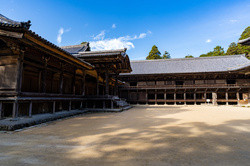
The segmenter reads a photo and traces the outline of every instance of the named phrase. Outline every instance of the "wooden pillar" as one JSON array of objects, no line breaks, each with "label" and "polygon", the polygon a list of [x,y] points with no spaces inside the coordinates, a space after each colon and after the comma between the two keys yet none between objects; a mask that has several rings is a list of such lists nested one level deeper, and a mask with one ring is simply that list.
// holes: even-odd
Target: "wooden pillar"
[{"label": "wooden pillar", "polygon": [[109,95],[109,81],[108,70],[106,70],[105,75],[105,95]]},{"label": "wooden pillar", "polygon": [[0,119],[1,119],[3,115],[2,116],[3,108],[3,102],[0,102]]},{"label": "wooden pillar", "polygon": [[84,96],[85,95],[85,91],[86,77],[86,71],[84,69],[83,73],[82,84],[82,95]]},{"label": "wooden pillar", "polygon": [[137,105],[139,105],[139,92],[137,87]]},{"label": "wooden pillar", "polygon": [[47,63],[49,59],[47,58],[49,57],[43,57],[44,65],[42,76],[42,92],[45,93],[46,93],[46,86],[47,72]]},{"label": "wooden pillar", "polygon": [[157,90],[155,90],[155,105],[157,105]]},{"label": "wooden pillar", "polygon": [[42,71],[40,69],[39,73],[38,84],[39,88],[38,86],[39,90],[37,91],[41,92],[41,86],[42,88],[41,84],[42,76]]},{"label": "wooden pillar", "polygon": [[56,110],[56,101],[53,101],[53,108],[52,113],[55,114]]},{"label": "wooden pillar", "polygon": [[97,76],[96,80],[97,78],[96,87],[96,95],[100,95],[99,92],[99,73],[97,71]]},{"label": "wooden pillar", "polygon": [[166,98],[167,100],[166,95],[166,88],[164,91],[164,105],[166,105]]},{"label": "wooden pillar", "polygon": [[107,108],[106,107],[106,103],[107,102],[103,101],[103,109]]},{"label": "wooden pillar", "polygon": [[74,94],[75,96],[76,90],[75,86],[76,80],[76,69],[74,69],[73,77],[72,82],[72,94]]},{"label": "wooden pillar", "polygon": [[194,105],[198,104],[196,102],[196,92],[194,92]]},{"label": "wooden pillar", "polygon": [[68,111],[72,111],[71,110],[72,101],[70,100],[69,102],[69,106]]},{"label": "wooden pillar", "polygon": [[18,59],[18,70],[17,81],[17,85],[16,89],[17,87],[17,92],[20,93],[21,92],[22,84],[23,69],[23,63],[24,55],[24,51],[21,51],[21,52]]},{"label": "wooden pillar", "polygon": [[238,90],[236,94],[237,99],[237,103],[239,106],[240,102],[239,104],[240,98],[239,92]]},{"label": "wooden pillar", "polygon": [[148,105],[148,93],[146,88],[146,105]]},{"label": "wooden pillar", "polygon": [[212,101],[213,105],[217,105],[217,93],[216,92],[212,92]]},{"label": "wooden pillar", "polygon": [[115,108],[114,107],[114,104],[112,99],[111,101],[111,109]]},{"label": "wooden pillar", "polygon": [[29,106],[29,117],[32,117],[32,109],[33,103],[34,102],[30,101]]},{"label": "wooden pillar", "polygon": [[18,117],[18,107],[19,109],[18,103],[19,102],[15,101],[13,103],[12,116],[13,120],[14,119]]},{"label": "wooden pillar", "polygon": [[105,79],[103,79],[103,84],[102,82],[103,85],[103,89],[102,87],[103,90],[102,95],[105,95]]},{"label": "wooden pillar", "polygon": [[63,92],[63,79],[64,81],[63,76],[63,68],[61,63],[61,67],[60,78],[60,90],[59,91],[61,95]]},{"label": "wooden pillar", "polygon": [[226,91],[225,95],[226,101],[226,105],[229,105],[228,100],[228,91]]},{"label": "wooden pillar", "polygon": [[176,92],[174,92],[174,105],[176,105]]},{"label": "wooden pillar", "polygon": [[117,95],[118,97],[118,75],[120,74],[116,73],[115,76],[115,83],[114,92],[114,96],[116,96]]},{"label": "wooden pillar", "polygon": [[184,92],[184,105],[186,105],[186,92]]}]

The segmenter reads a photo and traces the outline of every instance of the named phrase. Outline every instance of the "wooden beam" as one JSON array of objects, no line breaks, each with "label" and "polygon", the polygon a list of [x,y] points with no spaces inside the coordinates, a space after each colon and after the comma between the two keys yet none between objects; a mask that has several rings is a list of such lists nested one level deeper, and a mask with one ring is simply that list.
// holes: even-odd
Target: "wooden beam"
[{"label": "wooden beam", "polygon": [[3,30],[0,30],[0,35],[8,37],[19,38],[19,39],[23,37],[23,33],[16,32],[12,32]]}]

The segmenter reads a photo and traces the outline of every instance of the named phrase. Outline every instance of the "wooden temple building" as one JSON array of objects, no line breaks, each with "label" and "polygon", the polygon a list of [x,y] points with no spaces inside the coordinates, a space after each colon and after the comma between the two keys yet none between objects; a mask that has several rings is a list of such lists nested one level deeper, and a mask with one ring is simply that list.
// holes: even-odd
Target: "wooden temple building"
[{"label": "wooden temple building", "polygon": [[83,108],[96,109],[121,109],[129,105],[117,96],[118,86],[123,83],[117,79],[120,73],[131,72],[130,61],[126,53],[126,49],[100,52],[91,52],[88,43],[74,46],[69,46],[60,48],[33,32],[29,29],[31,25],[30,21],[26,22],[20,22],[14,21],[0,14],[0,118],[9,117],[32,116],[33,114],[52,113],[63,110],[79,109]]},{"label": "wooden temple building", "polygon": [[[122,110],[130,107],[126,101],[132,104],[192,104],[211,103],[215,105],[220,104],[246,104],[249,102],[250,86],[250,61],[242,55],[214,57],[194,58],[162,60],[130,61],[125,49],[102,51],[91,51],[89,44],[88,42],[78,45],[59,47],[53,44],[30,30],[31,22],[19,22],[11,20],[0,14],[0,118],[11,117],[14,119],[21,116],[31,116],[35,114],[50,113],[55,113],[64,110],[80,109],[99,110],[111,110],[118,109]],[[249,44],[249,39],[242,41],[242,44]]]},{"label": "wooden temple building", "polygon": [[230,56],[207,57],[195,58],[172,59],[166,60],[153,60],[131,61],[132,73],[125,73],[120,75],[119,79],[125,82],[125,86],[120,87],[120,96],[132,104],[171,104],[175,105],[182,104],[195,104],[210,103],[215,105],[220,104],[246,104],[249,102],[250,92],[250,61],[243,55],[234,55]]}]

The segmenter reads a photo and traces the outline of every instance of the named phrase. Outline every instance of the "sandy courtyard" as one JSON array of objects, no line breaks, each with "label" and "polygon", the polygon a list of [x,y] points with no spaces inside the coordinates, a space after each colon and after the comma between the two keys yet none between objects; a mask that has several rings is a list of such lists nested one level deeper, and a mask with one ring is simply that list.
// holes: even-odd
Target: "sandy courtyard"
[{"label": "sandy courtyard", "polygon": [[35,127],[16,132],[0,133],[0,166],[6,166],[13,165],[17,166],[30,165],[57,166],[84,165],[124,165],[128,166],[133,165],[206,165],[250,165],[250,108],[227,106],[221,106],[217,107],[209,106],[135,106],[134,108],[124,112],[118,113],[110,113],[88,114]]}]

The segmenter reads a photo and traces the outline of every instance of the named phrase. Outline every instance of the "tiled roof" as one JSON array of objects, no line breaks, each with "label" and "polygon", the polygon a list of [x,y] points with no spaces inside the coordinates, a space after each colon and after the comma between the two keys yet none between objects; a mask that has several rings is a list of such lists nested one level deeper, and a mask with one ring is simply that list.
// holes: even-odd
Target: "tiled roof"
[{"label": "tiled roof", "polygon": [[130,73],[124,73],[120,75],[130,75],[151,74],[167,74],[188,73],[217,72],[221,72],[238,70],[246,67],[250,67],[250,62],[245,56],[241,55],[230,55],[228,56],[207,57],[191,58],[172,59],[166,60],[147,60],[135,61],[131,61],[132,72]]},{"label": "tiled roof", "polygon": [[76,60],[87,65],[89,68],[93,68],[93,66],[89,63],[73,56],[73,55],[61,48],[54,44],[30,30],[29,29],[30,25],[31,27],[30,21],[26,22],[20,22],[14,21],[6,17],[1,14],[0,15],[0,28],[6,28],[4,27],[11,28],[11,30],[20,30],[24,33],[26,33],[39,40],[49,46],[58,50],[59,50],[65,54],[69,56],[74,58]]},{"label": "tiled roof", "polygon": [[250,45],[250,37],[245,39],[239,40],[239,42],[240,44],[245,45]]},{"label": "tiled roof", "polygon": [[29,29],[31,25],[30,23],[31,23],[30,21],[24,22],[22,22],[14,21],[6,17],[1,14],[0,15],[0,25],[2,26],[11,27],[15,27]]},{"label": "tiled roof", "polygon": [[125,57],[127,55],[126,52],[127,49],[125,47],[124,49],[110,50],[93,51],[79,52],[80,53],[76,56],[78,57],[82,57],[93,56],[108,56],[117,55],[121,55]]},{"label": "tiled roof", "polygon": [[61,48],[66,51],[72,54],[78,54],[80,52],[87,51],[89,48],[89,43],[87,42],[88,43],[77,45],[63,46]]}]

